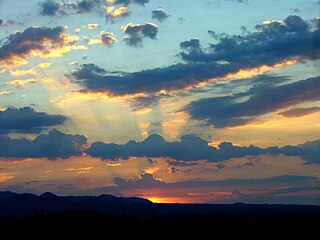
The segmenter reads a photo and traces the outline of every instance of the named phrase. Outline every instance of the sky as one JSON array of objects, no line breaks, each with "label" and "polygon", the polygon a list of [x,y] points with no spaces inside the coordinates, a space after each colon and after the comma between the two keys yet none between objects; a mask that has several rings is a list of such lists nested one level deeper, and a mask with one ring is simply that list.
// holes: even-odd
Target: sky
[{"label": "sky", "polygon": [[320,204],[320,2],[316,0],[175,0],[0,0],[0,190],[41,194],[48,191],[59,195],[93,195],[108,194],[140,197],[161,203],[259,203]]}]

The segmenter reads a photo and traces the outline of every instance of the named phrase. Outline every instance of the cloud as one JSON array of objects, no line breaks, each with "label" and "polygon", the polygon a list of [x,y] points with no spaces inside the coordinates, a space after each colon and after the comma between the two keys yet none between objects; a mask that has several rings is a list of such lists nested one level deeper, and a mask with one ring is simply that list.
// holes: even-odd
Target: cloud
[{"label": "cloud", "polygon": [[246,185],[269,184],[279,184],[290,183],[292,184],[301,182],[317,180],[316,177],[309,176],[287,175],[278,176],[269,178],[255,179],[236,179],[214,180],[192,180],[180,182],[168,183],[163,182],[157,179],[151,174],[145,173],[138,177],[126,179],[117,176],[114,180],[117,190],[122,191],[128,189],[147,189],[154,188],[167,189],[184,188],[201,187],[224,186],[241,186]]},{"label": "cloud", "polygon": [[167,159],[167,163],[172,166],[178,166],[189,167],[198,165],[198,163],[194,162],[188,162],[176,160],[169,159],[168,161]]},{"label": "cloud", "polygon": [[228,73],[234,71],[235,67],[225,66],[220,67],[215,64],[177,64],[164,68],[160,68],[131,73],[111,74],[104,70],[98,73],[94,70],[98,68],[103,69],[93,64],[85,64],[76,69],[71,75],[74,79],[77,82],[84,86],[86,90],[97,92],[104,92],[113,96],[142,93],[153,94],[158,93],[163,90],[170,91],[182,89],[188,86],[197,84],[208,79],[213,75],[219,76],[223,76]]},{"label": "cloud", "polygon": [[101,31],[99,35],[97,37],[99,38],[90,39],[88,43],[90,45],[97,44],[101,44],[107,46],[111,46],[114,42],[118,41],[112,32]]},{"label": "cloud", "polygon": [[46,58],[53,57],[59,57],[63,55],[72,50],[81,49],[85,46],[75,46],[74,44],[78,38],[76,36],[72,36],[64,33],[66,28],[60,26],[52,28],[46,27],[30,27],[26,29],[22,32],[17,32],[8,36],[4,43],[0,47],[0,64],[3,64],[5,66],[15,66],[25,64],[27,57],[33,54],[42,57]]},{"label": "cloud", "polygon": [[3,21],[4,20],[0,19],[0,27],[2,25]]},{"label": "cloud", "polygon": [[299,117],[315,113],[320,111],[320,107],[312,107],[308,108],[296,108],[284,111],[285,112],[280,112],[279,114],[283,116],[288,118]]},{"label": "cloud", "polygon": [[37,112],[33,109],[28,107],[18,109],[16,108],[9,108],[0,112],[0,133],[14,133],[12,132],[21,133],[38,133],[47,127],[51,126],[60,125],[64,123],[67,118],[61,115],[49,115],[45,113],[41,112]]},{"label": "cloud", "polygon": [[101,25],[92,23],[90,24],[85,25],[87,26],[82,26],[85,27],[91,30],[101,28]]},{"label": "cloud", "polygon": [[132,3],[133,3],[144,6],[146,4],[150,2],[150,0],[109,0],[107,1],[118,5],[124,5],[126,6]]},{"label": "cloud", "polygon": [[37,74],[34,69],[30,69],[26,70],[10,70],[9,73],[10,75],[15,76],[20,76],[31,75],[35,75]]},{"label": "cloud", "polygon": [[156,38],[158,31],[158,27],[153,23],[147,22],[149,23],[143,24],[136,24],[130,23],[123,27],[122,28],[126,36],[124,37],[124,41],[130,46],[138,47],[142,47],[143,39],[145,38],[156,39]]},{"label": "cloud", "polygon": [[229,96],[217,97],[201,99],[190,103],[184,108],[189,113],[192,119],[203,120],[209,124],[219,128],[243,125],[251,122],[261,115],[264,114],[286,108],[300,103],[320,100],[320,76],[318,77],[312,78],[278,86],[269,85],[267,86],[263,85],[254,86],[249,90],[247,92],[239,93]]},{"label": "cloud", "polygon": [[79,13],[89,12],[93,10],[95,6],[101,2],[102,1],[96,0],[83,0],[79,2],[78,2],[75,8],[77,9]]},{"label": "cloud", "polygon": [[47,0],[39,3],[40,7],[40,14],[44,16],[54,16],[59,11],[59,7],[60,7],[59,3],[57,3],[51,0]]},{"label": "cloud", "polygon": [[127,8],[129,7],[121,7],[117,8],[114,6],[103,6],[104,11],[105,9],[106,15],[106,19],[107,21],[111,21],[113,22],[118,19],[130,16],[132,12]]},{"label": "cloud", "polygon": [[233,158],[241,158],[247,156],[257,156],[263,154],[278,155],[283,154],[287,156],[297,156],[311,163],[320,163],[320,140],[306,143],[296,146],[286,146],[281,148],[272,146],[267,148],[262,148],[252,145],[248,147],[235,146],[229,142],[221,142],[218,147],[218,148],[210,146],[208,142],[194,135],[186,135],[181,137],[180,141],[172,142],[168,142],[161,136],[157,134],[152,134],[143,141],[139,142],[132,140],[125,144],[106,143],[100,142],[95,142],[85,151],[88,155],[106,160],[128,159],[131,157],[146,157],[150,158],[161,157],[167,157],[178,161],[173,161],[169,160],[169,164],[175,166],[180,166],[187,165],[180,162],[179,161],[190,161],[206,160],[212,162],[221,162]]},{"label": "cloud", "polygon": [[148,129],[148,135],[157,134],[161,135],[163,133],[163,129],[162,122],[153,122],[149,124]]},{"label": "cloud", "polygon": [[294,15],[290,15],[283,21],[266,21],[262,24],[254,26],[256,31],[252,32],[248,32],[242,36],[234,35],[230,36],[226,34],[218,34],[212,31],[208,31],[218,43],[210,45],[208,50],[200,49],[198,45],[195,48],[191,47],[185,52],[180,53],[181,58],[188,62],[209,62],[224,61],[230,64],[241,64],[247,67],[255,67],[264,64],[271,65],[282,61],[286,59],[297,58],[301,60],[319,58],[320,54],[320,45],[316,43],[320,40],[320,33],[318,28],[314,29],[310,24],[298,16]]},{"label": "cloud", "polygon": [[4,159],[8,159],[12,158],[16,159],[23,158],[47,158],[52,160],[60,158],[67,158],[73,156],[78,156],[82,155],[82,148],[84,144],[86,144],[87,138],[81,135],[76,135],[66,134],[61,132],[57,130],[53,130],[46,134],[42,134],[37,137],[33,140],[24,139],[13,139],[6,136],[0,136],[0,157]]},{"label": "cloud", "polygon": [[[124,72],[120,74],[111,74],[106,71],[98,74],[90,74],[89,79],[76,73],[83,72],[83,67],[87,71],[91,70],[83,65],[72,74],[75,78],[74,80],[82,85],[85,91],[104,92],[112,96],[134,94],[139,94],[156,95],[164,90],[169,93],[175,91],[188,89],[220,80],[238,79],[254,75],[258,75],[274,68],[296,63],[308,59],[319,59],[320,47],[318,43],[320,39],[319,29],[314,29],[310,26],[304,27],[307,23],[298,16],[290,16],[283,22],[277,22],[265,23],[256,27],[257,31],[241,36],[229,36],[225,34],[213,34],[217,39],[218,43],[210,45],[209,50],[202,48],[199,39],[193,39],[180,43],[183,52],[180,53],[181,58],[185,60],[185,63],[180,63],[165,67],[146,70],[138,72]],[[125,27],[126,31],[133,31],[127,37],[125,41],[132,46],[141,44],[141,36],[137,35],[142,29],[141,25],[132,28],[128,26],[134,26],[130,24]]]},{"label": "cloud", "polygon": [[52,63],[46,62],[44,62],[39,64],[38,63],[37,67],[43,69],[44,69],[48,68],[52,66]]},{"label": "cloud", "polygon": [[152,19],[156,19],[161,22],[165,21],[169,16],[165,11],[163,8],[160,7],[152,11]]},{"label": "cloud", "polygon": [[36,79],[25,79],[21,80],[15,80],[3,83],[6,85],[9,85],[21,88],[25,87],[28,84],[37,82],[34,80]]},{"label": "cloud", "polygon": [[13,94],[13,92],[11,91],[1,91],[0,94],[0,96],[8,96]]}]

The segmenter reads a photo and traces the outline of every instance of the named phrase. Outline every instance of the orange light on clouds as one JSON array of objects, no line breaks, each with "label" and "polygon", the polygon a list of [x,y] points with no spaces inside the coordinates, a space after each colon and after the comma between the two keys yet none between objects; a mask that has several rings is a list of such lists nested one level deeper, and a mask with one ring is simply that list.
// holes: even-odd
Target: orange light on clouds
[{"label": "orange light on clouds", "polygon": [[36,82],[35,79],[26,79],[22,80],[15,80],[3,83],[6,85],[9,85],[17,87],[23,87],[28,84],[30,83],[34,83]]},{"label": "orange light on clouds", "polygon": [[58,58],[63,56],[67,53],[73,50],[87,50],[87,47],[83,45],[72,45],[68,46],[64,46],[56,48],[51,49],[44,53],[38,54],[36,54],[42,58]]},{"label": "orange light on clouds", "polygon": [[11,91],[2,91],[1,93],[0,91],[0,96],[7,96],[13,94],[13,92]]},{"label": "orange light on clouds", "polygon": [[41,63],[37,65],[37,67],[43,69],[48,68],[52,66],[52,63],[46,62],[42,63]]},{"label": "orange light on clouds", "polygon": [[0,183],[3,183],[8,181],[14,178],[13,174],[12,176],[13,173],[0,173]]},{"label": "orange light on clouds", "polygon": [[117,167],[122,166],[122,163],[118,162],[119,163],[112,162],[110,162],[106,164],[108,167]]},{"label": "orange light on clouds", "polygon": [[10,75],[15,76],[20,76],[31,75],[35,75],[37,74],[35,70],[31,69],[26,69],[28,70],[10,70],[9,73]]}]

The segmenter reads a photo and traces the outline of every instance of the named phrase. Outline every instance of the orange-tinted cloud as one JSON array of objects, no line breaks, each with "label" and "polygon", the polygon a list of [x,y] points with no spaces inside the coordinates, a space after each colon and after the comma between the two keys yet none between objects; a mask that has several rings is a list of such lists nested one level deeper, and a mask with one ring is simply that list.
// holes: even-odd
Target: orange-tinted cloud
[{"label": "orange-tinted cloud", "polygon": [[31,75],[35,75],[37,74],[35,70],[33,69],[29,69],[27,70],[10,70],[9,73],[10,75],[15,76],[20,76]]},{"label": "orange-tinted cloud", "polygon": [[35,83],[37,81],[34,79],[25,79],[21,80],[15,80],[3,83],[6,85],[9,85],[17,87],[26,87],[24,86],[31,83]]},{"label": "orange-tinted cloud", "polygon": [[63,33],[66,31],[66,27],[57,27],[53,28],[45,27],[30,27],[21,32],[17,32],[12,34],[8,37],[6,42],[0,48],[0,64],[7,67],[14,66],[18,66],[27,63],[27,58],[32,55],[38,56],[46,58],[51,57],[60,57],[65,54],[71,51],[71,50],[86,49],[86,47],[80,45],[80,46],[75,45],[75,43],[79,37],[70,35]]}]

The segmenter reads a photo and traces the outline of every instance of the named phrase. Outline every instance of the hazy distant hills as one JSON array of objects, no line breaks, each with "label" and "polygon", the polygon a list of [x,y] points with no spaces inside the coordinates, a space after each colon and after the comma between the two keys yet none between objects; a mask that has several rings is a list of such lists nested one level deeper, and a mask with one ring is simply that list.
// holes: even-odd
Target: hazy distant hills
[{"label": "hazy distant hills", "polygon": [[141,211],[143,212],[146,207],[152,204],[149,200],[138,198],[127,198],[117,197],[110,195],[101,195],[97,197],[89,196],[80,196],[82,197],[71,196],[65,197],[57,196],[51,193],[47,192],[40,195],[30,194],[29,193],[19,194],[8,191],[0,191],[0,217],[16,217],[33,216],[39,214],[52,214],[67,210],[88,210],[112,216],[117,215],[132,215],[137,214]]},{"label": "hazy distant hills", "polygon": [[25,193],[19,194],[7,191],[0,191],[0,217],[4,218],[25,217],[40,215],[47,215],[59,213],[64,211],[79,210],[91,211],[108,216],[161,217],[192,216],[211,217],[216,216],[239,217],[248,217],[252,218],[286,216],[286,217],[295,216],[301,217],[308,216],[320,216],[320,206],[296,205],[271,205],[267,204],[263,205],[235,203],[237,204],[155,204],[148,200],[140,198],[129,198],[117,197],[110,195],[101,195],[96,197],[92,196],[67,196],[61,197],[48,192],[39,195]]}]

